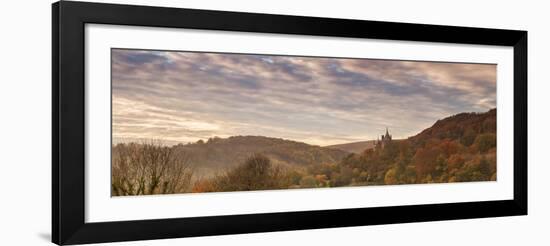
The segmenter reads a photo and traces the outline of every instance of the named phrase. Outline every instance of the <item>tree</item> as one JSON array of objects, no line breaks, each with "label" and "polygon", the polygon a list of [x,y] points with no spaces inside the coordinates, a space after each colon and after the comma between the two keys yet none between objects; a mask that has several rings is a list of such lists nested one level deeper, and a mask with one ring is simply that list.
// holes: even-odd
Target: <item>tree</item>
[{"label": "tree", "polygon": [[216,189],[215,184],[214,184],[208,180],[199,180],[194,183],[192,190],[193,193],[210,192],[216,191]]},{"label": "tree", "polygon": [[369,177],[370,177],[369,173],[365,171],[361,171],[359,175],[356,180],[358,181],[356,182],[360,182],[364,183],[369,181]]},{"label": "tree", "polygon": [[327,176],[325,175],[315,175],[315,179],[317,184],[317,186],[321,187],[325,187],[328,186],[329,181],[328,180]]},{"label": "tree", "polygon": [[398,184],[398,182],[396,174],[396,169],[394,168],[392,168],[388,170],[385,175],[384,182],[385,184],[390,185],[394,184]]},{"label": "tree", "polygon": [[435,168],[437,164],[437,158],[441,155],[441,150],[436,147],[429,147],[423,148],[418,149],[413,159],[413,162],[416,168],[418,175],[423,176],[431,173],[435,171]]},{"label": "tree", "polygon": [[448,169],[452,170],[453,169],[457,169],[461,168],[465,161],[463,157],[462,156],[458,154],[454,154],[448,158]]},{"label": "tree", "polygon": [[478,148],[481,153],[485,153],[490,149],[496,147],[496,134],[490,133],[485,133],[487,134],[482,134],[477,136],[475,142],[475,143],[478,147]]},{"label": "tree", "polygon": [[476,137],[476,134],[474,130],[470,127],[471,128],[467,128],[465,132],[461,138],[460,140],[461,144],[468,147],[469,146],[473,143]]},{"label": "tree", "polygon": [[490,177],[492,173],[491,170],[491,168],[489,162],[486,158],[482,158],[479,163],[479,165],[478,169],[481,174],[485,176]]},{"label": "tree", "polygon": [[406,167],[404,175],[402,176],[401,183],[406,184],[413,184],[417,182],[417,176],[416,169],[414,165],[410,165]]},{"label": "tree", "polygon": [[443,154],[440,154],[436,160],[436,164],[435,169],[432,176],[435,177],[439,177],[447,172],[447,160]]},{"label": "tree", "polygon": [[245,162],[239,166],[215,178],[214,183],[216,183],[217,190],[222,191],[237,191],[258,190],[275,189],[288,188],[292,183],[290,176],[279,166],[272,165],[270,159],[261,154],[253,154],[245,160]]},{"label": "tree", "polygon": [[331,185],[337,187],[342,186],[346,186],[350,184],[353,178],[353,171],[350,167],[343,166],[339,168],[341,169],[340,170],[336,176],[334,173],[331,179]]},{"label": "tree", "polygon": [[309,175],[308,176],[304,176],[300,181],[300,187],[303,188],[313,188],[317,187],[317,183],[315,178],[313,176]]},{"label": "tree", "polygon": [[463,168],[456,172],[456,180],[461,182],[470,181],[486,181],[491,179],[489,165],[488,161],[485,158],[477,156],[479,157],[474,158],[466,163]]},{"label": "tree", "polygon": [[189,191],[191,186],[191,180],[193,173],[192,167],[188,162],[188,158],[184,152],[175,153],[174,148],[164,146],[158,141],[151,141],[140,144],[136,143],[123,144],[119,144],[113,147],[112,162],[112,193],[114,196],[159,194],[180,193]]}]

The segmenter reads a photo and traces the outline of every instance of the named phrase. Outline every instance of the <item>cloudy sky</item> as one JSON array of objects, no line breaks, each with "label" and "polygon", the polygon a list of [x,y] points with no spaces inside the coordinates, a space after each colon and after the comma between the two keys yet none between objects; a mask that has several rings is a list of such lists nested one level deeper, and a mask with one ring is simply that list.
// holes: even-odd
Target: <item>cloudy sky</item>
[{"label": "cloudy sky", "polygon": [[388,127],[395,138],[407,138],[432,125],[435,121],[460,112],[483,112],[496,107],[496,65],[331,58],[180,52],[130,50],[112,49],[112,72],[113,138],[115,142],[143,139],[160,139],[170,142],[191,142],[215,136],[226,137],[237,135],[260,135],[294,140],[322,146],[327,145],[375,139]]}]

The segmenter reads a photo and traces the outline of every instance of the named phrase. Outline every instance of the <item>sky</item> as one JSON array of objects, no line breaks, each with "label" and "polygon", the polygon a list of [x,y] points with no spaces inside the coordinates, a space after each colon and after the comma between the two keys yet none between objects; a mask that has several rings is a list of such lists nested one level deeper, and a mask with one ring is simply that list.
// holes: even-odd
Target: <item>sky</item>
[{"label": "sky", "polygon": [[462,112],[484,112],[496,107],[496,65],[412,61],[285,56],[171,51],[157,51],[112,49],[112,118],[114,142],[134,141],[146,139],[160,140],[175,144],[192,142],[216,136],[222,138],[239,135],[265,136],[288,139],[322,146],[375,139],[388,128],[394,139],[412,136],[434,124],[437,120]]}]

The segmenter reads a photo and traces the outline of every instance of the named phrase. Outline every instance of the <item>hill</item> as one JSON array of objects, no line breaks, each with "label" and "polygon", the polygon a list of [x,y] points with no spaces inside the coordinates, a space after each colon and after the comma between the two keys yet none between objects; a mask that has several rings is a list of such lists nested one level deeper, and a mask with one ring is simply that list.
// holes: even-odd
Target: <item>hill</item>
[{"label": "hill", "polygon": [[[362,174],[362,178],[357,177],[355,185],[404,184],[419,183],[448,182],[483,181],[496,180],[496,108],[483,113],[462,113],[439,120],[430,127],[416,135],[400,141],[393,141],[383,148],[377,147],[360,154],[356,154],[346,157],[340,165],[352,169],[355,174]],[[353,180],[353,175],[349,178]]]},{"label": "hill", "polygon": [[335,145],[325,146],[326,148],[337,149],[348,152],[353,153],[359,154],[363,152],[368,149],[372,149],[375,147],[376,141],[374,140],[368,140],[370,141],[351,142],[353,143],[339,144]]},{"label": "hill", "polygon": [[462,144],[469,147],[474,141],[477,135],[488,133],[496,134],[496,109],[492,109],[484,113],[462,113],[455,115],[436,121],[435,124],[416,135],[408,139],[415,144],[424,144],[431,139],[437,139],[441,140],[443,139],[458,140]]},{"label": "hill", "polygon": [[[198,182],[192,189],[196,192],[298,188],[385,185],[482,181],[496,181],[496,109],[483,113],[462,113],[436,121],[433,125],[414,136],[404,139],[390,141],[383,145],[372,146],[373,141],[369,141],[329,146],[325,148],[313,147],[301,143],[260,137],[238,137],[237,139],[220,141],[244,141],[234,146],[248,146],[249,141],[260,143],[259,146],[271,146],[267,143],[281,143],[286,154],[293,151],[286,148],[304,148],[298,153],[308,154],[315,150],[323,149],[323,153],[328,150],[342,151],[342,149],[353,152],[337,162],[325,161],[317,162],[311,158],[300,160],[301,166],[293,165],[291,169],[282,170],[270,167],[270,159],[280,159],[278,149],[270,147],[271,156],[255,156],[222,175]],[[214,143],[221,140],[210,140]]]},{"label": "hill", "polygon": [[259,136],[233,136],[228,138],[221,138],[215,137],[208,140],[184,145],[181,144],[174,147],[180,152],[184,152],[191,163],[195,163],[202,168],[228,168],[233,167],[241,163],[254,154],[261,154],[269,158],[275,164],[295,166],[305,166],[314,164],[329,163],[337,163],[350,153],[340,150],[311,145],[305,143],[282,139]]}]

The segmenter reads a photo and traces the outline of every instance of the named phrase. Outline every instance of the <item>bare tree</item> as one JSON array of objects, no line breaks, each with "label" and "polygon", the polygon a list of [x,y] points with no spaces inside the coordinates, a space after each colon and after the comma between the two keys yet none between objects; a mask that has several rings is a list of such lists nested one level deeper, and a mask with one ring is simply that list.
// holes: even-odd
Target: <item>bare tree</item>
[{"label": "bare tree", "polygon": [[150,142],[138,143],[119,144],[113,147],[112,156],[112,195],[116,196],[137,195],[164,194],[188,192],[190,189],[193,171],[191,166],[188,161],[187,155],[183,152],[177,152],[176,148],[163,146],[160,141],[148,141]]}]

